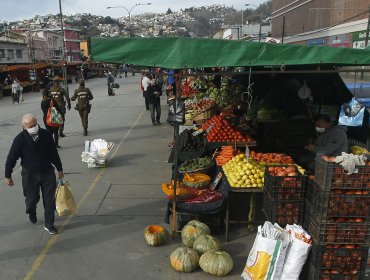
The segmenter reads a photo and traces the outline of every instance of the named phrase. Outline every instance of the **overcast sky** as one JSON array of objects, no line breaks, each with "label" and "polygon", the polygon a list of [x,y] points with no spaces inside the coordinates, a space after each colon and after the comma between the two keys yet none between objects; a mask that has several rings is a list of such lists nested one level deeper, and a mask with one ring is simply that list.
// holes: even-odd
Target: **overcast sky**
[{"label": "overcast sky", "polygon": [[[142,1],[107,0],[62,0],[62,8],[63,14],[69,15],[79,13],[90,13],[96,15],[108,16],[115,17],[126,16],[127,12],[123,9],[106,9],[107,6],[123,6],[129,9],[137,3],[144,3],[151,2],[151,6],[140,6],[136,7],[132,10],[132,14],[151,12],[161,13],[166,12],[169,7],[173,11],[178,11],[181,9],[197,6],[217,4],[224,4],[227,6],[232,6],[237,9],[241,10],[246,3],[258,5],[267,1],[268,0],[234,0],[225,0],[222,2],[219,0],[174,0],[170,1],[166,0],[147,0]],[[59,13],[59,0],[0,0],[0,21],[12,21],[31,18],[37,15],[55,14]],[[256,7],[252,6],[250,7],[253,9]]]}]

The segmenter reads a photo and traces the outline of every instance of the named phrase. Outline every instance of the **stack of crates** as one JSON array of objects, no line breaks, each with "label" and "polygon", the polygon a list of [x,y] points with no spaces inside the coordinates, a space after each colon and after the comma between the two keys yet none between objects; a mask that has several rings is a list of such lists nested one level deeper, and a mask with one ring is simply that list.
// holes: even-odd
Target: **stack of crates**
[{"label": "stack of crates", "polygon": [[267,220],[273,223],[277,223],[282,226],[288,224],[302,224],[304,208],[304,201],[305,189],[307,181],[307,177],[299,173],[296,166],[293,165],[298,176],[290,177],[292,176],[272,176],[268,170],[269,167],[280,168],[278,167],[285,168],[288,166],[286,165],[265,166],[264,193],[264,198],[263,209]]},{"label": "stack of crates", "polygon": [[334,279],[339,280],[360,280],[365,279],[365,273],[367,262],[370,238],[370,166],[358,166],[358,173],[348,175],[340,165],[317,158],[316,160],[315,181],[309,182],[307,188],[305,206],[305,216],[304,227],[312,237],[313,241],[313,246],[307,266],[309,271],[309,275],[308,279],[313,280],[319,279],[326,280]]}]

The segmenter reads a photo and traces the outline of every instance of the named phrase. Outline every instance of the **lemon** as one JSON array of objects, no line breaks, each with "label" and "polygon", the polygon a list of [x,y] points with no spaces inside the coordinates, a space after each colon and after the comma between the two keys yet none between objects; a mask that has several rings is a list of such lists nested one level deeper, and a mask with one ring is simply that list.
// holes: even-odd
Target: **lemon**
[{"label": "lemon", "polygon": [[260,183],[256,185],[260,188],[263,188],[264,185],[261,183]]},{"label": "lemon", "polygon": [[245,183],[248,187],[251,183],[251,180],[250,179],[247,179],[246,178]]},{"label": "lemon", "polygon": [[264,176],[264,172],[260,172],[259,174],[262,179]]},{"label": "lemon", "polygon": [[235,187],[236,185],[236,183],[235,185],[232,181],[230,184],[231,187]]},{"label": "lemon", "polygon": [[257,178],[261,178],[260,177],[258,173],[255,173],[254,176],[254,178],[259,179]]},{"label": "lemon", "polygon": [[255,188],[259,186],[258,185],[254,183],[254,184],[251,186]]},{"label": "lemon", "polygon": [[256,180],[257,184],[262,184],[262,180],[263,179],[259,178]]},{"label": "lemon", "polygon": [[253,173],[249,170],[246,170],[245,173],[247,175],[251,175]]}]

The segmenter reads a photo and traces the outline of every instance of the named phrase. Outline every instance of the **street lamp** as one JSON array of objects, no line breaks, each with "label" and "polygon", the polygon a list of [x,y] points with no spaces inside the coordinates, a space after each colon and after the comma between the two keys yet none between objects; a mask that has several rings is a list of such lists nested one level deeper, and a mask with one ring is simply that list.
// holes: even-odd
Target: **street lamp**
[{"label": "street lamp", "polygon": [[[260,22],[259,27],[258,42],[262,41],[261,40],[261,36],[262,22],[262,17],[260,14]],[[244,5],[247,6],[256,6],[254,7],[258,8],[258,6],[254,4],[253,4],[248,3]]]},{"label": "street lamp", "polygon": [[131,12],[133,9],[134,8],[138,6],[150,5],[153,3],[138,3],[136,4],[129,9],[123,6],[112,6],[106,7],[107,9],[118,8],[122,8],[126,10],[128,14],[129,20],[129,36],[132,37],[131,19]]}]

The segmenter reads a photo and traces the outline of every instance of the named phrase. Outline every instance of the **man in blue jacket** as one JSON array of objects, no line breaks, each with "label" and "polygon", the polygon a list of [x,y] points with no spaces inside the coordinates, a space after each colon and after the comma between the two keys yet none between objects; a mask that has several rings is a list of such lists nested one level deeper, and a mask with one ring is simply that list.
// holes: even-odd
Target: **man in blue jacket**
[{"label": "man in blue jacket", "polygon": [[54,165],[58,172],[57,178],[62,179],[64,175],[61,161],[53,139],[50,133],[38,125],[36,117],[31,114],[25,114],[22,119],[23,131],[18,134],[14,139],[5,164],[5,184],[10,187],[14,185],[12,177],[12,173],[18,159],[21,158],[22,173],[22,183],[26,206],[26,212],[29,216],[30,223],[37,223],[36,207],[40,199],[40,189],[42,193],[44,208],[45,225],[44,229],[51,234],[57,234],[57,230],[54,225],[55,213],[55,202],[56,178],[54,170]]}]

